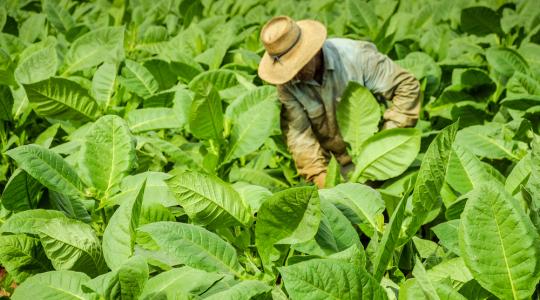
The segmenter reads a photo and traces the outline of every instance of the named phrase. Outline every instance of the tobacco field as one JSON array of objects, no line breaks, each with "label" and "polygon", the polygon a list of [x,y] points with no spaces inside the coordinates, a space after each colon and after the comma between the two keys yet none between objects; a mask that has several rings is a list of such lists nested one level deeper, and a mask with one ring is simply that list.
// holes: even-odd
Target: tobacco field
[{"label": "tobacco field", "polygon": [[[538,299],[540,290],[540,5],[534,0],[490,1],[383,0],[379,1],[191,0],[2,0],[0,6],[0,299],[477,299]],[[339,125],[356,167],[344,177],[336,160],[330,157],[325,189],[319,189],[299,176],[280,130],[280,107],[275,87],[264,83],[257,75],[258,62],[265,51],[258,34],[267,20],[278,15],[318,20],[327,26],[329,36],[373,41],[381,51],[415,75],[421,83],[423,101],[420,119],[415,128],[379,130],[386,103],[377,100],[361,83],[350,82],[337,108]]]}]

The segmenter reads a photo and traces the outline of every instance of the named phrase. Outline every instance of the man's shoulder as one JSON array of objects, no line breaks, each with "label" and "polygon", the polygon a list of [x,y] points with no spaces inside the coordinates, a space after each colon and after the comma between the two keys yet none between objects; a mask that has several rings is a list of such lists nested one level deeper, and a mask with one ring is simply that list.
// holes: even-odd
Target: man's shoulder
[{"label": "man's shoulder", "polygon": [[349,53],[352,51],[373,50],[377,50],[376,46],[372,43],[367,41],[357,40],[346,38],[328,38],[325,43],[332,46],[340,52]]}]

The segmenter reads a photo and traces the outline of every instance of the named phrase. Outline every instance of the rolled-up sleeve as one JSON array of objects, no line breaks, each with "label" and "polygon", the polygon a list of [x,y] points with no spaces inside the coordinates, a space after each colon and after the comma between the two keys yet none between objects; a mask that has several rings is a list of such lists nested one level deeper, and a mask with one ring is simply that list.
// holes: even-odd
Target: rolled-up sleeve
[{"label": "rolled-up sleeve", "polygon": [[282,104],[281,113],[281,127],[286,139],[287,144],[295,162],[299,174],[303,176],[308,180],[312,181],[314,177],[326,171],[327,163],[325,152],[314,134],[308,117],[302,106],[291,94],[287,92],[283,86],[277,86],[279,99]]},{"label": "rolled-up sleeve", "polygon": [[388,108],[384,114],[383,118],[387,121],[395,123],[395,127],[411,127],[415,125],[418,119],[421,104],[420,89],[419,81],[410,73],[395,63],[385,55],[377,51],[376,47],[370,43],[362,42],[360,47],[362,47],[360,62],[362,69],[364,81],[364,85],[374,93],[382,96],[386,99],[392,101],[392,106]]}]

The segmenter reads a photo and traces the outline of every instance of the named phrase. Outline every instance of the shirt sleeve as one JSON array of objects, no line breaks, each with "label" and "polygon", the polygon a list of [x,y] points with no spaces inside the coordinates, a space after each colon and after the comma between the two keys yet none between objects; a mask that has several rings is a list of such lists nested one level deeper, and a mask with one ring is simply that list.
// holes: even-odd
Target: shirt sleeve
[{"label": "shirt sleeve", "polygon": [[395,63],[387,56],[377,51],[376,47],[372,43],[360,42],[360,62],[364,80],[364,85],[374,93],[381,95],[386,99],[392,101],[392,106],[387,109],[383,117],[387,123],[393,124],[388,128],[395,127],[411,127],[415,125],[418,119],[421,104],[420,89],[420,85],[417,79],[412,74],[405,70]]},{"label": "shirt sleeve", "polygon": [[301,104],[291,94],[287,92],[283,86],[277,86],[278,95],[279,99],[282,104],[281,113],[281,127],[285,137],[289,149],[293,157],[299,174],[303,176],[308,180],[312,181],[316,176],[326,171],[327,167],[327,161],[325,152],[320,144],[311,128],[311,124],[308,117]]}]

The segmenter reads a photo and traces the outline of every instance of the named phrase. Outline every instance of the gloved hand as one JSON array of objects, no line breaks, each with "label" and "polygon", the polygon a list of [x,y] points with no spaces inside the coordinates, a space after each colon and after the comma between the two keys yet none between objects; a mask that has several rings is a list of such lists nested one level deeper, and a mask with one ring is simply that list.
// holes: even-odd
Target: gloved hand
[{"label": "gloved hand", "polygon": [[317,188],[321,189],[325,187],[326,174],[327,176],[326,172],[322,172],[313,178],[313,182],[319,187]]}]

